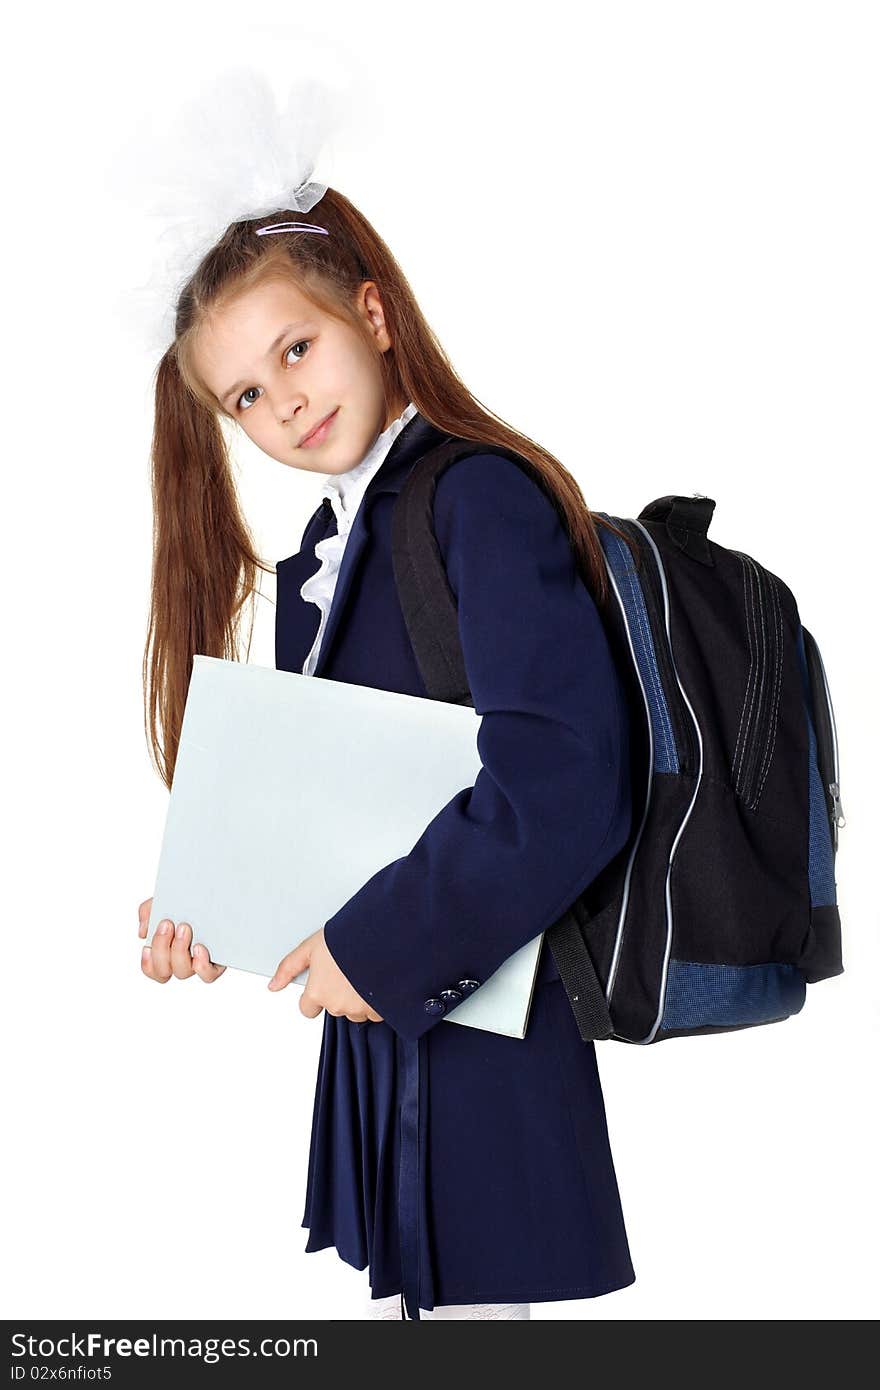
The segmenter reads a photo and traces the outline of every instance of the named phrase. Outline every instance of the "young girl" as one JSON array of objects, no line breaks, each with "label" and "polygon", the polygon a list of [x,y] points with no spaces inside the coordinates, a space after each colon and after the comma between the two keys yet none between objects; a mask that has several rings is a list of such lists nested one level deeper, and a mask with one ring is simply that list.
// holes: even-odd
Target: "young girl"
[{"label": "young girl", "polygon": [[[458,380],[387,246],[348,199],[329,187],[304,220],[291,210],[231,224],[183,289],[177,306],[175,338],[158,367],[153,447],[155,536],[151,621],[145,663],[151,748],[170,788],[194,652],[235,659],[239,617],[261,564],[239,509],[220,421],[234,421],[270,459],[326,477],[323,495],[295,553],[277,564],[276,665],[282,669],[425,697],[395,591],[390,517],[401,486],[422,455],[449,435],[475,441],[475,450],[440,475],[433,502],[436,536],[456,603],[468,679],[480,725],[480,776],[437,814],[411,852],[377,873],[322,927],[291,947],[268,987],[280,990],[308,966],[300,1008],[309,1019],[324,1014],[304,1216],[309,1252],[334,1245],[342,1260],[368,1271],[373,1315],[528,1318],[530,1302],[591,1298],[634,1282],[593,1045],[582,1041],[550,950],[544,945],[525,1039],[446,1023],[456,1004],[559,916],[627,842],[631,816],[626,712],[599,614],[608,594],[595,523],[574,479],[552,455],[487,412]],[[221,975],[186,923],[169,924],[143,952],[143,971],[153,980]],[[478,450],[481,443],[505,446],[525,464]],[[145,935],[150,901],[141,905],[141,935]]]}]

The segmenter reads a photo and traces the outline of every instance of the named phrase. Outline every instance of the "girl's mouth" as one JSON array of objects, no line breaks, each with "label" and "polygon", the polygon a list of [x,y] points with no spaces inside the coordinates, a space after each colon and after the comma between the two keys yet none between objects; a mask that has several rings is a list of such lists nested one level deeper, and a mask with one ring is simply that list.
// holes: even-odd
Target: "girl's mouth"
[{"label": "girl's mouth", "polygon": [[327,417],[310,433],[300,441],[299,448],[306,448],[315,447],[319,445],[323,442],[332,426],[332,424],[338,411],[338,407]]}]

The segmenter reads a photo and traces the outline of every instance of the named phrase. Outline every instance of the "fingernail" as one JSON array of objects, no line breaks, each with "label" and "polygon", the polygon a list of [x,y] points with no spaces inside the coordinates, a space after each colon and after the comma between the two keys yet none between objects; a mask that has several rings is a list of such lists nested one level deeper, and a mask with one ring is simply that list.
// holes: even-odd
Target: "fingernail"
[{"label": "fingernail", "polygon": [[163,920],[158,927],[158,934],[163,935],[169,934],[172,930],[172,923],[168,920]]},{"label": "fingernail", "polygon": [[179,938],[183,936],[184,932],[185,925],[182,921],[177,923],[175,935]]},{"label": "fingernail", "polygon": [[145,945],[142,949],[142,961],[146,961],[148,959],[151,949],[149,945]]},{"label": "fingernail", "polygon": [[201,944],[196,944],[192,946],[191,955],[195,956],[197,952],[201,953]]}]

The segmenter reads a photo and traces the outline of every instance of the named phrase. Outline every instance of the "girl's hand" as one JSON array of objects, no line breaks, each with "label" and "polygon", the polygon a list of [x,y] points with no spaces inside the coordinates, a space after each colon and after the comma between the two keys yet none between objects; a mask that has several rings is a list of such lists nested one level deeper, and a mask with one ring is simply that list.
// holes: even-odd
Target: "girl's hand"
[{"label": "girl's hand", "polygon": [[[143,973],[156,982],[165,983],[173,976],[184,979],[196,974],[207,983],[215,981],[227,968],[211,963],[207,948],[200,943],[191,948],[192,930],[188,923],[173,924],[168,918],[159,923],[151,945],[145,945],[142,951],[141,966]],[[138,911],[139,923],[138,936],[146,938],[153,897],[140,904]]]},{"label": "girl's hand", "polygon": [[308,967],[309,975],[300,1000],[300,1009],[307,1017],[315,1018],[325,1009],[333,1016],[343,1016],[355,1022],[384,1021],[356,991],[336,963],[325,942],[323,928],[303,940],[283,958],[267,988],[274,990],[283,989],[297,975]]}]

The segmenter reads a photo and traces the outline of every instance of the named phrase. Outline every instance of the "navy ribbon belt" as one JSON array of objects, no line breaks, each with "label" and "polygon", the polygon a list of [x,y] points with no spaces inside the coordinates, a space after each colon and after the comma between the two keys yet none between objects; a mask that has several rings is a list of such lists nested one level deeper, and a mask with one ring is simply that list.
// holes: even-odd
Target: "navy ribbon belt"
[{"label": "navy ribbon belt", "polygon": [[420,1320],[420,1299],[423,1292],[429,1293],[433,1305],[433,1291],[430,1287],[431,1267],[426,1226],[427,1207],[424,1198],[424,1186],[427,1120],[427,1106],[422,1103],[421,1091],[420,1060],[425,1061],[426,1039],[424,1034],[415,1041],[401,1040],[404,1062],[404,1079],[401,1112],[399,1188],[398,1201],[401,1274],[401,1320]]}]

